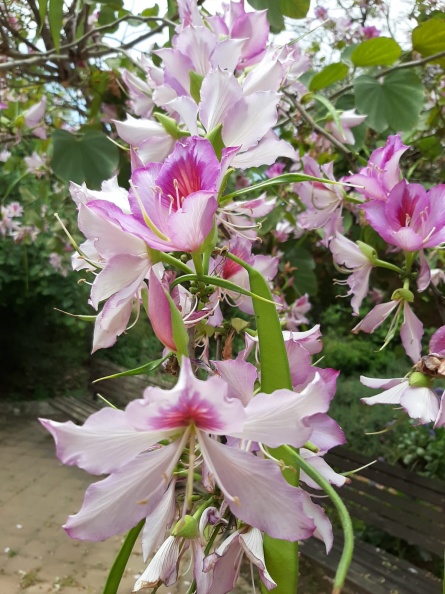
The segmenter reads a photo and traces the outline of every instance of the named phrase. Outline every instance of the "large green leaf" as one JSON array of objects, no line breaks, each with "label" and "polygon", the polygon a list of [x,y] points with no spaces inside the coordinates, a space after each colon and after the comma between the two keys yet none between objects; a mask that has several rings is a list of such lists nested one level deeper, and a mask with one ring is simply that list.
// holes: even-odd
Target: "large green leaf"
[{"label": "large green leaf", "polygon": [[382,132],[388,128],[398,131],[413,130],[416,126],[424,101],[424,87],[418,76],[413,71],[401,70],[389,74],[381,81],[369,75],[360,76],[354,82],[355,99],[357,111],[368,116],[366,124],[377,132]]},{"label": "large green leaf", "polygon": [[[425,57],[438,53],[445,50],[445,19],[441,18],[433,18],[421,24],[413,30],[412,35],[413,49]],[[445,65],[445,60],[443,57],[440,61],[442,65]]]},{"label": "large green leaf", "polygon": [[[309,10],[310,4],[310,0],[280,0],[281,10],[283,15],[295,19],[300,19],[305,18]],[[272,0],[273,3],[275,0]]]},{"label": "large green leaf", "polygon": [[341,63],[336,63],[330,64],[324,68],[321,72],[317,73],[312,79],[308,88],[312,91],[317,91],[327,87],[343,79],[348,73],[349,68],[346,64],[339,62]]},{"label": "large green leaf", "polygon": [[283,261],[289,261],[292,267],[296,268],[294,275],[294,286],[300,294],[308,293],[310,295],[315,295],[317,292],[317,279],[314,271],[315,269],[315,262],[313,257],[309,251],[302,247],[294,247],[284,253]]},{"label": "large green leaf", "polygon": [[351,54],[351,60],[355,66],[387,66],[393,64],[400,56],[402,52],[402,49],[396,41],[390,38],[380,37],[367,40],[355,47]]},{"label": "large green leaf", "polygon": [[60,35],[62,30],[63,18],[63,0],[49,0],[49,10],[48,15],[50,30],[54,45],[57,51],[59,51],[60,45]]},{"label": "large green leaf", "polygon": [[80,136],[72,134],[64,130],[57,130],[52,134],[53,154],[51,164],[54,173],[65,181],[73,181],[80,184],[86,182],[89,187],[98,188],[103,180],[110,178],[117,169],[119,161],[119,152],[115,145],[109,141],[105,134],[96,130],[89,130]]}]

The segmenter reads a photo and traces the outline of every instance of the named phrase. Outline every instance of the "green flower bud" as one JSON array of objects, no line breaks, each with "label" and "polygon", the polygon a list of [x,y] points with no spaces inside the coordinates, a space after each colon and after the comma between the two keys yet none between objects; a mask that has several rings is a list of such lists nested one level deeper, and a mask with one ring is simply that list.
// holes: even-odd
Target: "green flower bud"
[{"label": "green flower bud", "polygon": [[404,288],[400,288],[396,290],[395,290],[391,296],[391,300],[398,300],[402,299],[407,302],[412,303],[414,300],[414,294],[408,289]]},{"label": "green flower bud", "polygon": [[18,128],[23,128],[25,124],[25,119],[23,115],[19,115],[15,120],[15,126]]},{"label": "green flower bud", "polygon": [[414,372],[410,375],[409,380],[409,385],[412,387],[425,387],[430,388],[432,384],[431,378],[427,376],[420,372]]},{"label": "green flower bud", "polygon": [[360,250],[368,259],[375,266],[378,259],[378,255],[375,249],[371,246],[361,241],[357,241],[356,243]]},{"label": "green flower bud", "polygon": [[199,537],[199,526],[197,520],[193,517],[189,515],[185,515],[184,517],[179,520],[173,528],[172,535],[176,537],[183,537],[191,539]]}]

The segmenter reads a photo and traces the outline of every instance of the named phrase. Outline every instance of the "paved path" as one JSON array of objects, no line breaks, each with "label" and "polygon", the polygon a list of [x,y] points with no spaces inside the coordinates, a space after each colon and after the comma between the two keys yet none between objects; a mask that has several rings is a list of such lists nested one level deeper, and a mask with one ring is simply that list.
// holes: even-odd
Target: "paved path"
[{"label": "paved path", "polygon": [[[41,594],[59,592],[66,594],[101,594],[108,570],[122,544],[122,537],[116,537],[101,543],[88,543],[71,540],[61,527],[69,514],[75,513],[80,509],[85,489],[91,482],[91,476],[75,467],[65,467],[56,459],[53,438],[34,420],[13,418],[0,424],[0,594]],[[137,575],[145,568],[138,543],[135,547],[118,594],[130,594]],[[158,594],[185,594],[190,583],[186,576],[173,588],[159,588]],[[247,590],[240,584],[239,594]]]}]

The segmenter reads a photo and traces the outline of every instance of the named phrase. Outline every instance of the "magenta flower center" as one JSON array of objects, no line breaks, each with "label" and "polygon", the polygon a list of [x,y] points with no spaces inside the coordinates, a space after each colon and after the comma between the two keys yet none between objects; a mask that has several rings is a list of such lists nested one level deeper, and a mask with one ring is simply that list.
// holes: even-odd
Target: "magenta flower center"
[{"label": "magenta flower center", "polygon": [[180,397],[178,402],[173,406],[164,406],[160,408],[158,413],[150,419],[150,426],[154,429],[173,429],[179,427],[186,427],[193,425],[206,431],[218,430],[222,428],[222,422],[215,408],[207,401],[202,398],[198,392],[193,392],[185,391]]}]

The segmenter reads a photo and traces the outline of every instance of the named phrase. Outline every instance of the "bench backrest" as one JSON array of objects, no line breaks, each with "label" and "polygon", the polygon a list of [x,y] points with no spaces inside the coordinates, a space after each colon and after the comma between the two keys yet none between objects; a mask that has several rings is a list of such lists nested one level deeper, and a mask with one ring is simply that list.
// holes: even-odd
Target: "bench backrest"
[{"label": "bench backrest", "polygon": [[[425,478],[399,467],[393,466],[378,460],[376,463],[349,476],[351,482],[340,489],[340,493],[352,517],[362,520],[367,524],[381,529],[385,532],[427,550],[436,555],[443,557],[445,545],[445,482]],[[368,464],[371,460],[344,447],[337,448],[325,456],[326,461],[340,472],[347,472]]]}]

